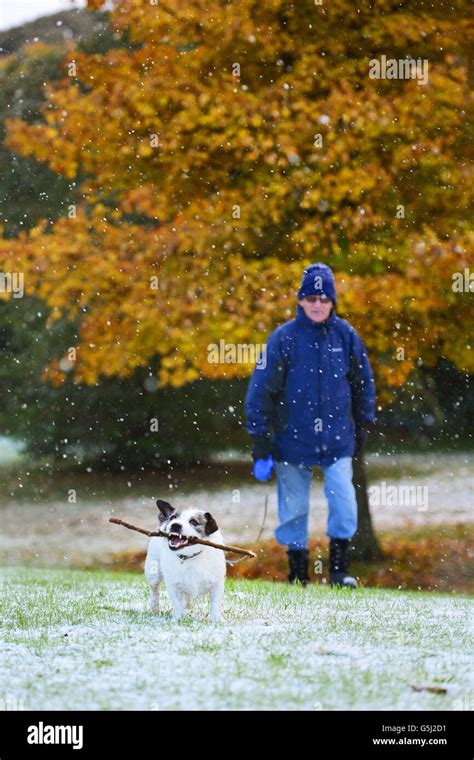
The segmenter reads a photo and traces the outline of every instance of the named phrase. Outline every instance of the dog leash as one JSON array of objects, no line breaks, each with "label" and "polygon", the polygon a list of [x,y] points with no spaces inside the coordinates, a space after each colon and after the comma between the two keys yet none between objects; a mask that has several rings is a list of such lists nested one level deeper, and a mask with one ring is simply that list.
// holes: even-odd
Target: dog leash
[{"label": "dog leash", "polygon": [[[264,512],[263,519],[261,527],[257,537],[253,544],[258,543],[262,535],[264,528],[266,520],[268,507],[268,493],[265,497]],[[235,565],[241,562],[247,558],[244,556],[239,559],[235,560],[225,560],[226,564],[231,565]]]}]

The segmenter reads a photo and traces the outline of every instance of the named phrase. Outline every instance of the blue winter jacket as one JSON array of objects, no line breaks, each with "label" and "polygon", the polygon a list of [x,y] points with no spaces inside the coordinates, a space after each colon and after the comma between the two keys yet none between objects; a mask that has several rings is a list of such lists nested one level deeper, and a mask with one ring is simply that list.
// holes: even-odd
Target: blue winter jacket
[{"label": "blue winter jacket", "polygon": [[271,434],[275,459],[297,464],[326,466],[343,457],[353,456],[355,447],[355,425],[372,422],[375,418],[375,389],[373,375],[364,344],[353,327],[333,311],[324,323],[316,323],[307,317],[298,304],[296,318],[281,325],[271,334],[251,376],[246,396],[245,405],[247,421],[246,431],[254,435]]}]

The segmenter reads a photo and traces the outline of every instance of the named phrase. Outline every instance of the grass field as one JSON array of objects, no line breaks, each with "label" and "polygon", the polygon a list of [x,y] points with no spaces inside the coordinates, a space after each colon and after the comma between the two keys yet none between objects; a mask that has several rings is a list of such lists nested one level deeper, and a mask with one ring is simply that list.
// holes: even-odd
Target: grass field
[{"label": "grass field", "polygon": [[[135,574],[8,567],[0,571],[2,586],[2,645],[0,697],[5,700],[19,700],[24,709],[149,710],[205,709],[333,710],[337,709],[426,710],[474,708],[472,600],[464,596],[376,589],[336,590],[315,583],[305,589],[264,581],[228,580],[224,606],[225,620],[214,626],[207,621],[207,603],[198,602],[190,617],[178,625],[171,621],[168,597],[163,595],[163,614],[159,618],[146,612],[147,588],[143,577]],[[443,693],[413,690],[413,686],[446,689]]]}]

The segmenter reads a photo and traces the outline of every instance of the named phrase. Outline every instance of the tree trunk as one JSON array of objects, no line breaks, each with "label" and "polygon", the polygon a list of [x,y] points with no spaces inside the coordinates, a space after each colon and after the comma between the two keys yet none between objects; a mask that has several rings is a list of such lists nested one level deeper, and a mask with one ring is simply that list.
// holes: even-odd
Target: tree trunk
[{"label": "tree trunk", "polygon": [[383,558],[383,553],[374,531],[370,513],[367,487],[366,470],[365,466],[364,449],[358,455],[353,458],[353,481],[356,491],[358,510],[358,528],[352,543],[353,548],[352,555],[353,559],[369,562],[379,560]]}]

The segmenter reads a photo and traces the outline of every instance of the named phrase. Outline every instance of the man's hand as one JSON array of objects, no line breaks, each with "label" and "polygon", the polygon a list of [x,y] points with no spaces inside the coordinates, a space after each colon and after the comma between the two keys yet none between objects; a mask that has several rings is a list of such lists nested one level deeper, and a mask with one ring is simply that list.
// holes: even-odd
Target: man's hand
[{"label": "man's hand", "polygon": [[270,478],[273,470],[274,463],[272,455],[272,438],[270,434],[257,434],[252,436],[253,444],[252,451],[252,455],[254,462],[253,473],[255,478],[260,481],[265,481]]},{"label": "man's hand", "polygon": [[254,464],[253,471],[254,476],[257,480],[262,481],[267,481],[271,476],[273,470],[274,464],[273,458],[271,453],[267,459],[257,459]]}]

